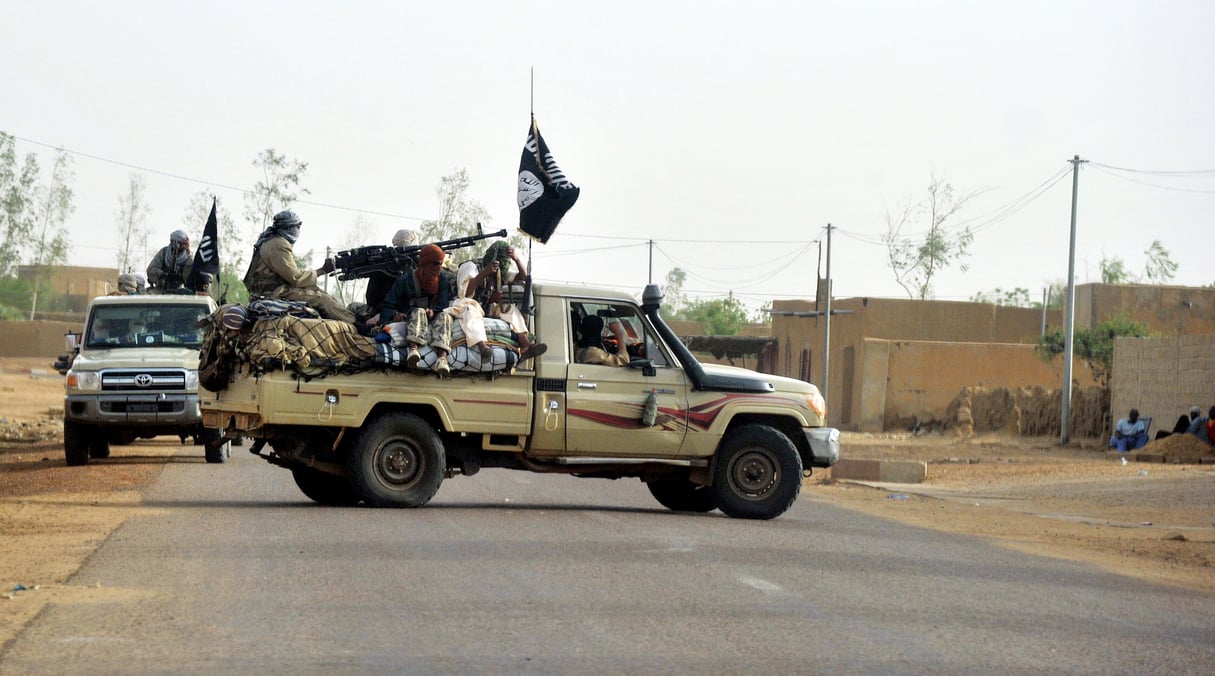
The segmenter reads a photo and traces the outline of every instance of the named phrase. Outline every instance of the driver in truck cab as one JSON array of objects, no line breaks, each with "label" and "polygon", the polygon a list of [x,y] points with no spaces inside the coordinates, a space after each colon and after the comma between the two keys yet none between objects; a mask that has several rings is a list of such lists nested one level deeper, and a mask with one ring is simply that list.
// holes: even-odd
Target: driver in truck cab
[{"label": "driver in truck cab", "polygon": [[615,337],[617,347],[615,352],[610,351],[603,338],[604,319],[596,315],[588,315],[581,320],[580,327],[580,335],[577,345],[576,358],[579,363],[600,364],[611,366],[627,366],[630,361],[630,355],[627,349],[626,333],[622,322],[618,319],[612,323],[610,327]]}]

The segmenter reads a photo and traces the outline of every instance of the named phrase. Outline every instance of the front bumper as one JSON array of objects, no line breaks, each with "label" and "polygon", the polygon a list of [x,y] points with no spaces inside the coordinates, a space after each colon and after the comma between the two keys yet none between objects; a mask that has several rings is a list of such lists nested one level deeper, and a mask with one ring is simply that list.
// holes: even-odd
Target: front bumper
[{"label": "front bumper", "polygon": [[84,424],[132,428],[184,428],[201,426],[202,418],[197,394],[183,394],[170,395],[160,394],[132,395],[69,395],[65,397],[64,414],[66,421]]},{"label": "front bumper", "polygon": [[811,452],[812,459],[810,464],[814,467],[831,467],[839,460],[839,445],[840,433],[837,428],[822,427],[805,429],[805,433]]}]

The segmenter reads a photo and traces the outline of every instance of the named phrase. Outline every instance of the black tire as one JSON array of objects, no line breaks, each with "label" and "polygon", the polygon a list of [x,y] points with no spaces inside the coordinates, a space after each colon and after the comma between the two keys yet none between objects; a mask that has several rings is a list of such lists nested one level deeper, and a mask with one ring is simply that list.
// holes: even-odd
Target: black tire
[{"label": "black tire", "polygon": [[219,430],[207,428],[201,433],[197,437],[204,446],[204,455],[207,463],[223,463],[230,455],[230,442],[226,441],[221,442],[222,437]]},{"label": "black tire", "polygon": [[348,506],[358,504],[358,497],[355,493],[347,477],[330,474],[313,469],[304,467],[291,469],[296,484],[306,497],[322,505]]},{"label": "black tire", "polygon": [[796,499],[801,489],[803,467],[795,446],[783,433],[767,425],[746,425],[731,432],[718,449],[712,491],[715,504],[724,513],[734,518],[771,519],[787,511]]},{"label": "black tire", "polygon": [[91,458],[98,459],[104,459],[110,457],[110,444],[108,434],[102,430],[94,430],[90,436],[88,453]]},{"label": "black tire", "polygon": [[64,439],[65,461],[68,466],[78,466],[87,465],[89,461],[89,429],[83,425],[64,420]]},{"label": "black tire", "polygon": [[673,511],[706,513],[716,509],[712,491],[709,487],[697,484],[682,478],[665,478],[646,483],[650,492],[661,505]]},{"label": "black tire", "polygon": [[380,507],[421,507],[434,496],[442,482],[446,468],[444,447],[436,431],[416,415],[395,413],[382,416],[364,427],[348,456],[348,476],[355,494],[369,505]]}]

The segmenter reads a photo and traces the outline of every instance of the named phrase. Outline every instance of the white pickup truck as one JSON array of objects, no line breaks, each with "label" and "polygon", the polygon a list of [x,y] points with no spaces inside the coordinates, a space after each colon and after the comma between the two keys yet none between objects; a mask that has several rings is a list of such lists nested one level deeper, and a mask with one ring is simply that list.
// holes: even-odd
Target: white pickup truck
[{"label": "white pickup truck", "polygon": [[86,465],[91,458],[108,458],[111,444],[126,445],[137,439],[166,435],[178,436],[183,443],[190,436],[196,445],[204,445],[207,462],[223,462],[229,452],[229,445],[219,441],[217,431],[204,428],[198,402],[198,367],[202,333],[199,323],[215,311],[216,305],[210,297],[191,295],[119,295],[94,298],[89,305],[83,334],[66,336],[71,365],[65,373],[64,450],[67,465]]},{"label": "white pickup truck", "polygon": [[[226,383],[201,395],[204,422],[231,440],[243,435],[256,439],[251,449],[273,464],[290,469],[299,488],[316,502],[412,508],[428,502],[445,478],[476,473],[484,467],[598,478],[640,477],[660,504],[672,510],[703,512],[719,509],[732,517],[767,519],[781,515],[793,504],[811,467],[829,467],[839,459],[839,432],[824,426],[825,406],[818,389],[810,383],[736,368],[700,363],[660,317],[661,293],[656,286],[647,287],[641,304],[620,291],[569,286],[535,285],[534,333],[549,349],[531,363],[499,372],[437,377],[433,372],[380,365],[350,373],[349,367],[316,378],[288,364],[236,363]],[[622,323],[635,343],[627,366],[579,363],[577,350],[583,318],[593,315]],[[259,323],[224,338],[237,346],[235,354],[248,354],[248,337]],[[286,333],[278,330],[272,340],[285,340]]]}]

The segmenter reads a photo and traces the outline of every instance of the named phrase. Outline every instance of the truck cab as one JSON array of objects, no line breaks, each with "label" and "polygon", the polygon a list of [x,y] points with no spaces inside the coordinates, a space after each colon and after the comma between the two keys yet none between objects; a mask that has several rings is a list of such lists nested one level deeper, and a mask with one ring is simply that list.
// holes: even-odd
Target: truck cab
[{"label": "truck cab", "polygon": [[91,458],[108,458],[111,444],[126,445],[138,438],[172,435],[207,446],[207,462],[222,462],[228,451],[216,432],[203,427],[198,398],[198,363],[203,334],[199,323],[215,311],[216,305],[210,297],[190,295],[117,295],[94,298],[88,307],[83,334],[66,336],[67,347],[72,358],[65,377],[64,438],[65,457],[67,465],[86,465]]}]

